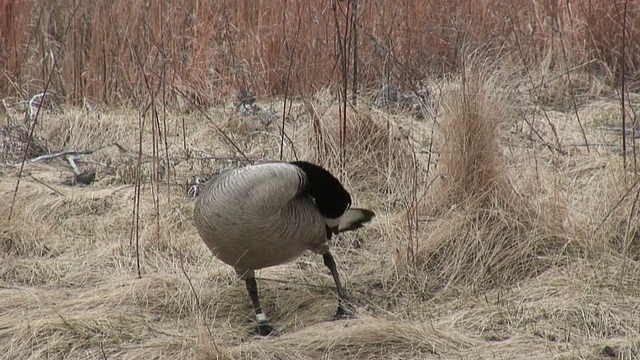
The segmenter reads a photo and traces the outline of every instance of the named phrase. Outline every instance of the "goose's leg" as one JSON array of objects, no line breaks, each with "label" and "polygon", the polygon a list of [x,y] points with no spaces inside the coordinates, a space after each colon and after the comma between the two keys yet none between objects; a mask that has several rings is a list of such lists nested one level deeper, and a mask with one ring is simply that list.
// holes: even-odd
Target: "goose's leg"
[{"label": "goose's leg", "polygon": [[340,280],[335,261],[330,251],[327,250],[323,255],[324,264],[328,267],[331,273],[334,280],[339,298],[339,305],[336,314],[336,318],[339,318],[349,314],[349,313],[345,308],[345,303],[348,299],[348,295],[346,291],[342,285]]},{"label": "goose's leg", "polygon": [[264,336],[269,335],[273,331],[273,327],[269,324],[268,320],[261,307],[259,300],[257,282],[256,282],[254,273],[255,272],[251,271],[244,275],[248,293],[253,305],[256,314],[255,318],[257,323],[257,325],[254,331],[257,334]]}]

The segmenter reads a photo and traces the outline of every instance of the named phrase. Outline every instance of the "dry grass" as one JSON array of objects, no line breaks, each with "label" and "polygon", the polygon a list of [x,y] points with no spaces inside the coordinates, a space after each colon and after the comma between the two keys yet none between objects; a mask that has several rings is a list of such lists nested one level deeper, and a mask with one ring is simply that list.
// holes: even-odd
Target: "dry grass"
[{"label": "dry grass", "polygon": [[[625,164],[621,157],[619,79],[625,77],[627,127],[635,126],[640,99],[638,94],[640,7],[631,1],[467,1],[361,2],[347,1],[127,2],[5,1],[0,4],[0,91],[3,95],[0,128],[0,353],[9,358],[344,359],[640,359],[640,189],[634,139],[627,137]],[[336,258],[357,313],[353,320],[331,321],[337,301],[331,277],[316,255],[308,254],[288,264],[258,272],[263,304],[279,335],[260,340],[247,334],[254,315],[244,285],[230,268],[212,257],[192,226],[193,199],[186,195],[185,182],[194,175],[207,175],[220,169],[280,158],[314,160],[335,171],[354,195],[354,205],[373,208],[379,214],[377,225],[334,240]],[[343,114],[335,93],[341,76],[339,41],[346,41],[347,85],[363,94],[376,92],[387,79],[399,87],[401,100],[392,113],[366,106],[374,101],[363,96]],[[26,163],[21,174],[19,160],[62,150],[92,150],[77,161],[80,170],[97,171],[97,181],[86,187],[64,185],[73,173],[65,158]],[[261,108],[277,110],[273,117],[243,117],[223,105],[243,85],[255,91]],[[418,92],[428,94],[418,120],[399,103]],[[25,146],[39,105],[40,113],[29,150]],[[358,58],[356,74],[352,67],[355,47]],[[287,100],[263,101],[283,94]]]},{"label": "dry grass", "polygon": [[512,92],[505,87],[504,77],[498,73],[488,74],[476,66],[470,66],[452,87],[445,87],[440,95],[442,109],[442,130],[445,141],[440,147],[438,167],[441,178],[435,185],[432,195],[422,207],[422,216],[428,216],[436,219],[425,224],[417,235],[417,244],[400,253],[400,259],[409,259],[408,265],[416,265],[424,268],[434,288],[441,288],[459,284],[473,288],[500,286],[538,274],[550,266],[573,235],[558,225],[563,223],[562,214],[550,212],[555,204],[544,204],[544,209],[538,207],[515,188],[508,172],[507,161],[500,144],[503,121],[511,116],[506,95]]},{"label": "dry grass", "polygon": [[[138,112],[66,109],[61,113],[43,113],[37,132],[50,150],[93,149],[78,165],[98,171],[97,182],[85,188],[61,185],[71,170],[63,159],[26,164],[10,221],[8,215],[18,174],[17,159],[4,157],[0,178],[0,351],[9,358],[93,358],[308,359],[325,358],[432,359],[600,359],[609,355],[628,360],[640,356],[640,291],[636,230],[640,228],[632,170],[625,174],[613,145],[587,151],[580,144],[583,136],[572,112],[547,112],[550,123],[534,104],[517,113],[511,105],[530,103],[527,96],[512,90],[511,79],[479,71],[435,84],[434,120],[416,122],[403,114],[391,115],[360,107],[347,111],[343,165],[341,161],[339,107],[326,95],[293,106],[299,118],[287,118],[284,157],[318,160],[338,172],[354,195],[354,205],[372,207],[380,214],[375,227],[335,240],[335,254],[358,314],[353,320],[331,321],[336,302],[332,279],[318,257],[310,253],[293,262],[258,272],[263,304],[280,334],[262,340],[248,335],[253,313],[243,282],[208,252],[192,225],[193,200],[185,195],[184,181],[191,176],[242,164],[236,151],[213,125],[223,128],[231,116],[223,109],[207,110],[210,122],[200,113],[168,113],[162,119],[163,138],[148,124],[141,132]],[[228,132],[238,147],[258,160],[279,158],[278,126],[256,133]],[[582,105],[579,110],[589,143],[620,144],[617,135],[596,129],[611,112],[612,100],[602,99],[598,106]],[[140,181],[139,244],[141,274],[138,278],[132,215]],[[556,137],[567,154],[551,150],[540,138],[530,135],[533,127],[545,141]],[[166,163],[164,176],[154,175],[162,159]],[[154,159],[154,144],[163,139]],[[138,141],[142,142],[142,156],[137,155]],[[523,115],[532,127],[522,127]]]}]

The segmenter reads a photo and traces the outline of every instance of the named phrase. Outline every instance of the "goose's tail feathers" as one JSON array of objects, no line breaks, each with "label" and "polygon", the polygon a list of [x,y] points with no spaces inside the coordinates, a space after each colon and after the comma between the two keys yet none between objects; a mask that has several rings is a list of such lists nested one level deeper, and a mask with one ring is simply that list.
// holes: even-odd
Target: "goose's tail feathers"
[{"label": "goose's tail feathers", "polygon": [[375,212],[365,209],[351,208],[341,217],[337,232],[343,232],[355,230],[361,228],[366,225],[375,221]]}]

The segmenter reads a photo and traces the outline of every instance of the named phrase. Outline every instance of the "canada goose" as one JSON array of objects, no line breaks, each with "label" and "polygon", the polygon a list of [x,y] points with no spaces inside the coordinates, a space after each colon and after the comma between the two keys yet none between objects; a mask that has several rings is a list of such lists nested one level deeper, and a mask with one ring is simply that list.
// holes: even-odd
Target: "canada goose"
[{"label": "canada goose", "polygon": [[320,254],[333,277],[339,298],[339,304],[336,316],[345,315],[344,302],[348,296],[341,284],[335,262],[327,243],[333,234],[357,229],[374,219],[375,215],[371,210],[351,208],[351,197],[340,182],[327,170],[310,162],[296,161],[292,162],[269,162],[226,171],[215,176],[206,183],[197,199],[194,212],[195,224],[200,236],[214,255],[227,264],[233,266],[238,275],[244,280],[255,310],[258,335],[268,335],[273,330],[260,305],[254,270],[282,264],[296,258],[307,250]]}]

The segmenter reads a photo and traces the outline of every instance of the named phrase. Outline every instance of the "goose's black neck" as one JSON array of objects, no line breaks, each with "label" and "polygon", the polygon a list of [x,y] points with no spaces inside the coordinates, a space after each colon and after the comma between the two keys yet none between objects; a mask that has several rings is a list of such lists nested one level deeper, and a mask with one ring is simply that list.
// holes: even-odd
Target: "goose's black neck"
[{"label": "goose's black neck", "polygon": [[305,178],[300,191],[300,195],[312,197],[321,215],[327,218],[336,219],[343,215],[346,210],[351,206],[351,199],[350,195],[343,186],[338,179],[327,170],[315,164],[303,161],[297,161],[290,163],[301,169],[305,175]]}]

